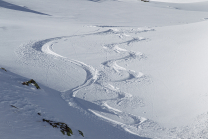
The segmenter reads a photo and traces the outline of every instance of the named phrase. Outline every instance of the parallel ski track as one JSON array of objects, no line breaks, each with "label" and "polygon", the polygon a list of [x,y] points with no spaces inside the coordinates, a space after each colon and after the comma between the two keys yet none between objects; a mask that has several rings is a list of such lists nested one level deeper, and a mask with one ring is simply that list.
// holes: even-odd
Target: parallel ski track
[{"label": "parallel ski track", "polygon": [[[54,52],[52,47],[56,41],[63,39],[80,36],[93,35],[104,35],[113,34],[117,35],[121,38],[127,35],[123,31],[119,31],[110,29],[105,31],[89,34],[66,36],[51,38],[34,42],[31,42],[25,45],[26,46],[45,55],[49,55],[59,59],[59,60],[72,63],[82,68],[86,73],[86,79],[84,83],[70,90],[65,90],[67,91],[62,92],[62,98],[69,103],[69,105],[80,109],[85,109],[85,107],[76,100],[76,95],[80,90],[90,86],[94,84],[94,83],[98,84],[104,88],[112,91],[117,93],[119,97],[106,100],[99,101],[100,107],[102,109],[104,108],[107,112],[112,114],[121,118],[130,117],[134,122],[128,124],[124,124],[108,118],[102,115],[91,109],[87,109],[88,111],[97,116],[112,123],[119,125],[125,130],[134,134],[141,135],[143,131],[142,128],[146,128],[146,125],[150,125],[156,128],[158,125],[151,121],[145,118],[120,111],[120,110],[110,107],[107,103],[108,100],[115,101],[119,105],[123,101],[133,99],[133,97],[130,93],[122,92],[118,89],[114,89],[114,87],[108,87],[103,84],[107,84],[100,81],[102,71],[99,71],[93,67],[89,65],[79,61],[62,56]],[[118,47],[119,44],[124,44],[129,45],[146,39],[142,38],[133,38],[133,39],[121,43],[109,44],[105,45],[106,48],[111,50],[117,52],[117,53],[124,52],[128,53],[128,56],[118,59],[111,60],[103,62],[102,64],[107,67],[111,68],[117,72],[121,71],[125,71],[129,73],[129,77],[121,81],[126,81],[135,80],[144,77],[144,74],[140,72],[138,73],[132,70],[128,70],[116,64],[124,60],[138,59],[139,60],[145,58],[144,54],[138,52],[134,52],[123,49]],[[147,30],[133,30],[127,31],[130,33],[135,32],[135,34],[142,32],[154,31],[152,28]],[[16,53],[19,54],[20,52]]]}]

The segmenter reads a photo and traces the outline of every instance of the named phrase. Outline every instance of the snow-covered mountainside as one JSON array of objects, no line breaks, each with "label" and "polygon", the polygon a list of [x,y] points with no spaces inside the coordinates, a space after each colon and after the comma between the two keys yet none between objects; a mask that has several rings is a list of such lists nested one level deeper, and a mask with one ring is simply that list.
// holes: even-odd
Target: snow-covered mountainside
[{"label": "snow-covered mountainside", "polygon": [[194,3],[201,2],[205,2],[208,0],[150,0],[153,1],[164,2],[177,3]]},{"label": "snow-covered mountainside", "polygon": [[[0,104],[0,138],[5,139],[33,139],[42,138],[47,139],[72,138],[101,139],[189,139],[208,138],[207,122],[208,118],[207,110],[208,104],[208,58],[207,54],[208,50],[208,13],[208,1],[203,0],[199,1],[186,0],[182,2],[170,0],[152,0],[147,2],[132,0],[31,0],[0,0]],[[36,89],[38,84],[41,89]]]}]

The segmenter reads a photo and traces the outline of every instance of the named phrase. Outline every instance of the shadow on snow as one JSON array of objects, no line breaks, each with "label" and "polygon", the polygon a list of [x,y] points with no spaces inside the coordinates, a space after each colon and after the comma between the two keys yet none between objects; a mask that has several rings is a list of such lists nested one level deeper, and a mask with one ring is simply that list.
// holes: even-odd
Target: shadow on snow
[{"label": "shadow on snow", "polygon": [[42,15],[46,15],[50,16],[50,15],[43,13],[28,9],[28,8],[20,6],[6,2],[2,0],[0,0],[0,9],[2,7],[3,8],[7,8],[8,9],[20,11],[33,13]]}]

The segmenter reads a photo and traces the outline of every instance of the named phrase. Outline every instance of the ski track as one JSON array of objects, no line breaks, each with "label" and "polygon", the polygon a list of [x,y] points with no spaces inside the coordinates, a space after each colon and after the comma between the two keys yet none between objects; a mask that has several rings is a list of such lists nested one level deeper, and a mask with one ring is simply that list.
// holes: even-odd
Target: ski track
[{"label": "ski track", "polygon": [[[151,134],[148,130],[147,125],[154,124],[154,122],[142,117],[133,115],[129,113],[122,112],[122,111],[112,107],[107,104],[109,101],[114,102],[118,106],[125,105],[128,103],[139,103],[140,106],[145,105],[140,98],[135,97],[128,93],[120,91],[120,89],[112,85],[104,79],[106,75],[105,75],[103,71],[99,71],[93,67],[82,62],[62,56],[58,54],[53,51],[53,46],[56,42],[60,40],[67,41],[70,37],[93,35],[116,35],[121,39],[125,37],[130,37],[132,36],[126,34],[134,33],[135,35],[139,33],[151,31],[155,31],[156,30],[147,28],[145,29],[140,28],[136,29],[112,29],[112,28],[105,31],[88,34],[68,36],[57,37],[28,43],[20,46],[16,51],[16,53],[20,60],[22,64],[31,65],[36,64],[34,63],[39,62],[38,64],[44,63],[43,67],[44,66],[48,68],[51,67],[56,69],[59,71],[63,70],[54,62],[52,62],[54,58],[65,63],[69,62],[77,66],[82,68],[86,73],[86,79],[84,83],[70,90],[66,90],[62,92],[62,97],[69,105],[77,108],[82,110],[86,110],[91,113],[101,118],[110,122],[121,126],[126,131],[134,134],[141,135],[145,136],[146,133]],[[119,47],[119,45],[124,45],[128,46],[134,43],[137,43],[147,39],[142,37],[133,37],[130,40],[112,44],[107,44],[102,48],[115,52],[119,54],[127,54],[123,58],[109,60],[101,63],[104,67],[113,70],[117,73],[121,72],[127,72],[129,75],[129,77],[125,79],[119,82],[135,82],[146,76],[142,72],[138,72],[119,66],[117,62],[123,62],[133,60],[140,60],[146,58],[144,54],[140,52],[135,52],[124,49]],[[130,119],[134,122],[124,123],[116,121],[104,116],[98,112],[93,110],[89,108],[86,108],[79,103],[76,98],[77,93],[81,90],[93,85],[93,84],[97,84],[106,90],[113,92],[117,94],[116,98],[101,100],[94,102],[102,108],[100,109],[105,109],[109,113],[122,119]],[[159,128],[156,123],[153,127]],[[92,27],[98,27],[97,25]]]},{"label": "ski track", "polygon": [[[15,52],[19,59],[19,64],[32,66],[33,67],[41,67],[46,70],[50,68],[59,71],[58,74],[63,79],[67,78],[67,75],[71,75],[66,71],[70,68],[76,69],[75,67],[67,65],[67,63],[71,63],[85,70],[86,74],[86,79],[84,83],[72,89],[63,91],[61,96],[69,105],[78,109],[84,112],[88,112],[99,117],[100,119],[122,128],[127,132],[140,136],[156,139],[167,139],[190,138],[207,138],[204,129],[203,131],[204,124],[206,113],[197,119],[193,125],[179,128],[174,128],[170,129],[161,127],[160,125],[153,121],[145,118],[121,111],[119,108],[129,107],[135,108],[142,107],[145,105],[142,99],[125,92],[122,92],[119,88],[112,85],[107,76],[104,70],[107,68],[109,73],[110,72],[117,74],[121,72],[125,72],[129,74],[128,78],[118,81],[113,82],[126,83],[142,82],[142,81],[146,80],[147,76],[141,72],[138,72],[119,66],[118,63],[128,62],[132,60],[139,60],[146,59],[146,57],[143,53],[131,51],[119,47],[119,45],[129,46],[135,43],[146,40],[146,38],[140,37],[132,37],[128,34],[136,34],[149,31],[156,31],[153,29],[143,28],[133,29],[125,29],[109,29],[105,31],[87,34],[57,37],[38,41],[33,41],[20,45]],[[70,38],[80,36],[84,37],[90,35],[117,35],[120,39],[129,38],[131,39],[119,43],[107,44],[101,46],[104,50],[108,50],[116,53],[123,57],[109,60],[101,63],[104,69],[100,71],[89,65],[80,61],[61,56],[53,51],[53,46],[61,40],[66,41]],[[117,94],[117,96],[106,99],[102,99],[95,101],[88,106],[83,105],[76,96],[81,91],[93,86],[97,85],[107,93],[112,94]],[[24,96],[18,95],[17,98],[10,97],[10,90],[4,90],[4,97],[0,99],[0,103],[9,103],[18,107],[18,108],[15,112],[22,109],[28,110],[27,115],[41,111],[41,108],[35,106],[27,100],[26,100]],[[115,104],[118,108],[114,108],[108,104],[109,102]],[[195,128],[201,129],[195,132]],[[108,26],[98,28],[109,28]],[[49,117],[52,119],[57,119],[54,117]],[[54,62],[54,60],[58,60],[59,62]],[[57,65],[61,62],[61,66]],[[98,27],[97,25],[92,27]],[[92,107],[96,106],[96,108]],[[46,79],[47,81],[47,74]]]}]

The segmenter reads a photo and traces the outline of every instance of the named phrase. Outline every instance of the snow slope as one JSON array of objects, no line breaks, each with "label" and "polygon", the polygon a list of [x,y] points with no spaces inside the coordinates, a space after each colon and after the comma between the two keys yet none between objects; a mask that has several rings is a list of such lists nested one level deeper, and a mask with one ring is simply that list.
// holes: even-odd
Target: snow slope
[{"label": "snow slope", "polygon": [[[75,134],[70,138],[84,138],[78,134],[78,130],[82,130],[86,138],[94,139],[101,138],[115,139],[140,138],[159,138],[163,139],[174,138],[207,138],[207,84],[207,48],[208,42],[206,37],[208,33],[207,28],[207,2],[183,4],[163,3],[159,2],[123,1],[53,0],[37,1],[15,0],[0,0],[0,14],[1,18],[0,25],[0,59],[1,67],[7,68],[8,72],[1,70],[1,94],[0,111],[2,116],[0,119],[4,126],[0,130],[0,135],[6,138],[65,138],[58,129],[54,129],[45,123],[41,122],[42,117],[55,121],[65,122],[71,127]],[[33,78],[41,85],[41,90],[37,90],[33,87],[24,86],[20,83]],[[13,134],[8,135],[9,129]],[[41,117],[36,113],[41,112]]]},{"label": "snow slope", "polygon": [[[1,119],[0,117],[1,125],[0,132],[2,139],[21,138],[31,139],[36,138],[44,138],[48,139],[55,138],[67,138],[67,135],[63,136],[59,129],[53,128],[47,123],[42,121],[43,117],[45,119],[66,123],[72,130],[74,134],[71,138],[83,138],[78,132],[80,129],[84,134],[85,138],[119,138],[122,136],[125,138],[139,138],[126,132],[125,132],[118,128],[114,127],[107,123],[98,119],[97,117],[90,115],[84,110],[80,111],[68,106],[66,102],[64,102],[60,95],[61,93],[39,84],[42,89],[38,90],[31,85],[27,86],[24,86],[20,83],[30,80],[26,78],[19,76],[8,71],[6,73],[2,68],[0,72],[1,84],[0,86],[1,90],[1,100],[0,98]],[[36,114],[40,113],[41,115]]]},{"label": "snow slope", "polygon": [[150,0],[153,1],[163,2],[167,2],[170,3],[168,2],[173,3],[192,3],[203,2],[207,2],[207,0]]}]

